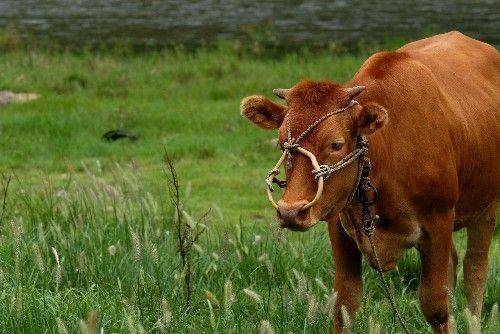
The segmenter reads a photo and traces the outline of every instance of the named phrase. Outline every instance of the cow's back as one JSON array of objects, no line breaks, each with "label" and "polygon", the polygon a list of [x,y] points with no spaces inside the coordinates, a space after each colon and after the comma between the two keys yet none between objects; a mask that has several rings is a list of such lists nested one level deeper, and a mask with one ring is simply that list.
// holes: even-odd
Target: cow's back
[{"label": "cow's back", "polygon": [[[419,149],[422,161],[429,162],[422,169],[422,175],[412,172],[411,177],[427,185],[443,182],[443,191],[457,191],[456,207],[458,215],[470,214],[498,199],[500,192],[500,91],[500,58],[496,49],[487,44],[477,41],[457,32],[451,32],[408,44],[394,52],[375,55],[368,60],[358,73],[354,81],[371,83],[373,95],[366,98],[371,99],[381,96],[380,104],[388,104],[389,124],[385,140],[393,140],[390,146],[416,155]],[[394,154],[403,165],[411,163],[408,154]],[[435,179],[424,174],[436,174]],[[446,176],[439,172],[438,170],[446,170]],[[391,128],[391,117],[395,122]],[[401,144],[404,140],[410,144]],[[386,151],[385,157],[391,157]],[[418,163],[412,168],[419,168]]]}]

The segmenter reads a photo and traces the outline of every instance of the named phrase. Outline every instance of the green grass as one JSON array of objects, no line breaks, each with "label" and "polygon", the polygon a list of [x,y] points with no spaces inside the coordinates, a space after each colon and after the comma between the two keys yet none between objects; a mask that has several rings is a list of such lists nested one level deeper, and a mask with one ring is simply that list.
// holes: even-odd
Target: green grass
[{"label": "green grass", "polygon": [[[269,320],[276,333],[323,333],[331,330],[327,301],[331,293],[332,260],[325,225],[303,234],[277,230],[263,190],[263,177],[277,157],[277,150],[269,141],[276,133],[257,130],[238,115],[241,97],[257,93],[270,95],[272,88],[290,86],[302,78],[333,78],[340,82],[348,80],[366,57],[350,55],[336,56],[324,51],[313,53],[287,53],[278,58],[254,57],[226,47],[193,52],[171,51],[143,54],[21,52],[7,52],[0,55],[0,89],[37,92],[42,96],[35,102],[7,106],[0,109],[0,168],[3,175],[14,175],[0,229],[0,333],[20,332],[29,333],[79,331],[79,323],[92,309],[98,313],[98,325],[105,333],[156,332],[167,326],[168,310],[173,313],[166,332],[180,333],[235,332],[257,332],[262,320]],[[209,231],[202,236],[197,249],[193,251],[193,300],[190,310],[186,309],[181,282],[182,270],[176,251],[172,211],[168,197],[166,175],[162,161],[165,150],[174,158],[182,184],[184,208],[196,219],[211,207]],[[417,294],[419,263],[417,252],[411,251],[390,276],[398,306],[414,333],[431,333],[418,307]],[[367,267],[364,271],[365,293],[362,306],[354,327],[354,333],[366,333],[370,316],[380,322],[384,332],[398,332],[375,272]],[[497,232],[490,253],[492,265],[484,304],[483,327],[488,328],[489,311],[500,299],[499,265],[494,259],[500,256]],[[104,132],[122,127],[139,135],[138,142],[121,141],[108,144],[99,138]],[[460,333],[465,329],[463,284],[461,278],[454,299],[454,309]],[[260,295],[262,303],[255,302],[242,291],[247,287]],[[212,298],[213,318],[207,305],[207,291],[211,291],[219,303]],[[224,297],[224,286],[231,282],[234,298]],[[461,233],[456,238],[462,258],[465,238]],[[60,259],[57,265],[54,249]]]}]

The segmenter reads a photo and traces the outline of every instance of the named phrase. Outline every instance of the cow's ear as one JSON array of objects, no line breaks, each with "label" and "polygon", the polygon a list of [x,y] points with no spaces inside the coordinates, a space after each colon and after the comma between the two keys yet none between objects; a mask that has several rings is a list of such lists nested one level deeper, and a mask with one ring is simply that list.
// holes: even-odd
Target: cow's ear
[{"label": "cow's ear", "polygon": [[265,129],[276,129],[280,127],[286,114],[286,110],[284,106],[273,102],[263,96],[253,95],[255,96],[250,96],[243,99],[240,107],[241,115],[245,117],[258,126]]},{"label": "cow's ear", "polygon": [[385,126],[388,120],[388,114],[386,109],[378,104],[374,103],[368,103],[361,108],[357,113],[356,117],[356,121],[358,130],[361,134],[370,134]]}]

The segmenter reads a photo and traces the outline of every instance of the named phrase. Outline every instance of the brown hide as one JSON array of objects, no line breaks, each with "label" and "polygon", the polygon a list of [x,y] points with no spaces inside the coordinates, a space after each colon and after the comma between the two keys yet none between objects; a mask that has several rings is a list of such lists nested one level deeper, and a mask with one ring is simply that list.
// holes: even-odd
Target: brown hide
[{"label": "brown hide", "polygon": [[[273,103],[261,96],[247,97],[242,105],[242,114],[263,127],[278,128],[280,145],[287,139],[287,128],[296,137],[317,119],[332,110],[344,107],[350,100],[345,87],[365,86],[364,91],[355,99],[360,103],[348,112],[327,118],[299,144],[315,154],[320,164],[332,164],[353,150],[357,133],[367,134],[370,145],[369,155],[372,166],[370,177],[380,193],[374,209],[381,219],[373,237],[383,270],[393,269],[407,248],[418,246],[422,262],[419,295],[423,313],[436,333],[449,333],[448,324],[449,310],[447,292],[454,284],[456,257],[451,236],[453,231],[466,226],[468,232],[468,247],[464,263],[465,287],[468,306],[474,314],[480,317],[483,293],[487,274],[487,253],[495,224],[495,215],[500,193],[500,56],[495,48],[455,31],[408,44],[393,52],[380,52],[370,57],[351,80],[343,86],[327,81],[303,81],[286,92],[286,106]],[[335,333],[341,333],[340,305],[345,305],[352,315],[360,305],[362,291],[360,261],[362,252],[373,266],[374,258],[359,221],[359,204],[344,210],[347,198],[355,183],[357,167],[352,164],[327,180],[321,201],[295,217],[294,227],[311,226],[311,221],[327,220],[336,265],[335,286],[339,296],[335,311]],[[286,171],[287,187],[281,202],[286,209],[301,201],[310,201],[315,194],[316,184],[311,174],[311,164],[305,157],[294,154],[293,168]],[[266,112],[255,115],[259,107]],[[332,149],[338,141],[344,144]]]}]

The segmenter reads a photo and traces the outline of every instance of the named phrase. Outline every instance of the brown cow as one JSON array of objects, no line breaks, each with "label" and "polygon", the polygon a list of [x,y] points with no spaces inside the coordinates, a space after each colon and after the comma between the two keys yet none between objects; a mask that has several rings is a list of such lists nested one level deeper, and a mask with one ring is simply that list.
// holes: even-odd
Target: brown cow
[{"label": "brown cow", "polygon": [[258,126],[267,129],[279,129],[279,142],[282,150],[290,148],[290,167],[286,169],[286,189],[282,199],[276,204],[278,221],[281,226],[297,230],[306,230],[321,220],[327,222],[336,269],[334,287],[338,294],[338,301],[334,311],[335,333],[342,332],[341,304],[345,306],[352,316],[359,307],[362,297],[361,259],[363,253],[374,267],[374,257],[360,221],[360,204],[355,200],[347,207],[348,198],[356,186],[359,160],[345,166],[325,180],[322,195],[311,207],[307,205],[315,198],[317,182],[313,174],[311,162],[306,155],[296,152],[296,147],[286,146],[310,125],[331,111],[347,107],[346,111],[325,118],[300,140],[300,148],[311,152],[320,164],[333,165],[355,150],[360,134],[369,140],[370,178],[380,195],[372,210],[380,216],[373,238],[383,271],[394,268],[406,249],[418,247],[422,265],[420,279],[419,295],[422,311],[436,333],[449,333],[448,323],[449,313],[448,288],[453,289],[456,281],[457,254],[452,241],[452,232],[467,227],[467,249],[464,261],[464,282],[468,308],[480,318],[488,268],[488,250],[495,226],[496,210],[500,195],[500,56],[495,48],[455,31],[408,44],[393,52],[380,52],[370,57],[352,79],[343,86],[330,81],[302,81],[290,89],[275,90],[275,94],[286,100],[286,105],[277,104],[262,96],[249,96],[242,101],[241,113]]}]

